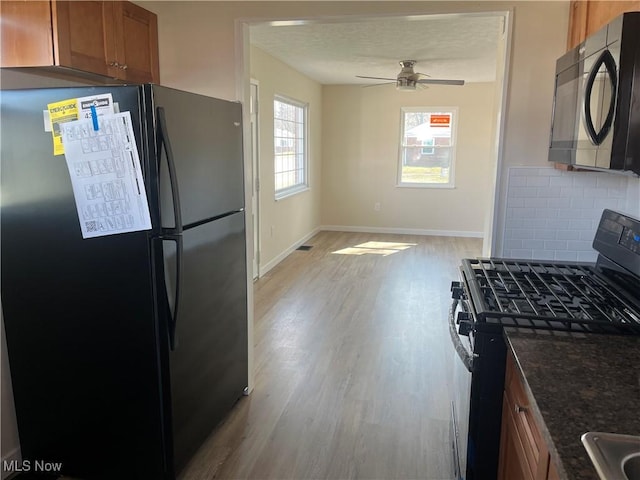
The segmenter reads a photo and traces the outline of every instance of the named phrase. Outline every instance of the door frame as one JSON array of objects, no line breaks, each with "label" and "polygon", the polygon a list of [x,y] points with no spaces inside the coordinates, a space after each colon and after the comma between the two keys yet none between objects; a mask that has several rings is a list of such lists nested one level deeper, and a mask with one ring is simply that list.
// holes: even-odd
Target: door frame
[{"label": "door frame", "polygon": [[259,116],[259,81],[251,77],[250,82],[249,112],[250,118],[250,139],[251,149],[250,153],[252,166],[251,185],[252,210],[251,213],[253,229],[253,280],[256,281],[260,276],[260,139]]}]

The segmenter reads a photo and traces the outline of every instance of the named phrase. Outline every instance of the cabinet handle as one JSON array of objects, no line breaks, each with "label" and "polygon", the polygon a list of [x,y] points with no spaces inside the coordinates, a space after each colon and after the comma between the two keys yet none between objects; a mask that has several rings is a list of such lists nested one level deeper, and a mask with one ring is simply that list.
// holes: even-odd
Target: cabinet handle
[{"label": "cabinet handle", "polygon": [[516,404],[515,406],[515,410],[516,414],[525,412],[529,409],[527,408],[529,407],[523,406]]},{"label": "cabinet handle", "polygon": [[127,65],[123,65],[120,67],[124,70],[125,70],[129,67]]},{"label": "cabinet handle", "polygon": [[113,61],[109,63],[109,66],[114,67],[120,67],[119,63],[114,61]]}]

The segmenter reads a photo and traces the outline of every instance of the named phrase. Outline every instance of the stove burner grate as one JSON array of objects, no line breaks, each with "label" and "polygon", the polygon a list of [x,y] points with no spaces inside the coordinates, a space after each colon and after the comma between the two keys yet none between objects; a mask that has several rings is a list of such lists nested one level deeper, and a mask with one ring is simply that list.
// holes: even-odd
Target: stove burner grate
[{"label": "stove burner grate", "polygon": [[601,278],[591,266],[578,264],[564,264],[494,259],[465,259],[463,263],[463,271],[478,320],[483,322],[532,328],[589,332],[640,334],[640,313],[637,307],[616,292],[612,286]]}]

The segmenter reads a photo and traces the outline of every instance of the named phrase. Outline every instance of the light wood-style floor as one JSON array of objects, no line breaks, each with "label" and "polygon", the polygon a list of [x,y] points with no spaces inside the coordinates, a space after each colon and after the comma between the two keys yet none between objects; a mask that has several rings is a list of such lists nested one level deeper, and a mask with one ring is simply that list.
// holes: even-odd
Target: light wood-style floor
[{"label": "light wood-style floor", "polygon": [[240,400],[226,420],[218,427],[181,476],[181,480],[237,479],[447,479],[450,467],[449,434],[450,384],[453,357],[446,322],[450,301],[449,283],[456,278],[460,258],[480,256],[481,239],[354,233],[322,232],[306,243],[314,247],[308,251],[296,251],[255,284],[255,389],[251,395]]}]

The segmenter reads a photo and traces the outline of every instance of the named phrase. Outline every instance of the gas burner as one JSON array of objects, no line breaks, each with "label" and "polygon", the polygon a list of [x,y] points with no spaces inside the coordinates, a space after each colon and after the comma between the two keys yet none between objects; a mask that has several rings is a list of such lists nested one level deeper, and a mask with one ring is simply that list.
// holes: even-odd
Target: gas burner
[{"label": "gas burner", "polygon": [[619,333],[640,333],[640,312],[619,296],[616,289],[611,287],[599,277],[595,269],[590,265],[518,261],[502,259],[463,259],[464,277],[479,321],[526,327],[586,332]]}]

